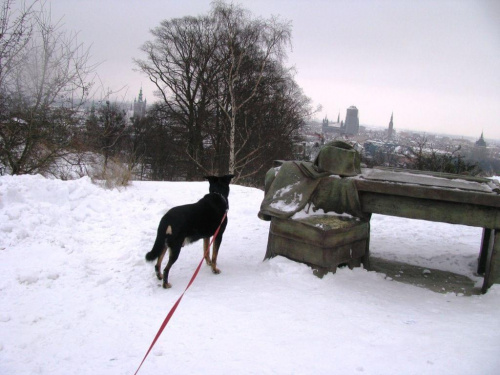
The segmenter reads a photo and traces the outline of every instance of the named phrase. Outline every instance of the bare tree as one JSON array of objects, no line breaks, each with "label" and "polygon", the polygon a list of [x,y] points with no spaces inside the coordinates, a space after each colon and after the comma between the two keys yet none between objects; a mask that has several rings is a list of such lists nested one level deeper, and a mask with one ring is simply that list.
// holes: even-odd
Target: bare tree
[{"label": "bare tree", "polygon": [[425,161],[426,149],[428,142],[427,136],[419,136],[410,146],[406,147],[405,152],[405,156],[412,165],[414,165],[414,169],[421,170],[425,170]]},{"label": "bare tree", "polygon": [[[207,88],[211,86],[215,72],[213,68],[213,56],[217,43],[213,29],[214,25],[208,17],[186,17],[179,19],[165,20],[156,28],[151,31],[154,37],[153,41],[146,42],[141,49],[146,53],[146,60],[135,60],[137,65],[155,85],[164,107],[163,111],[168,117],[171,124],[177,126],[186,139],[186,153],[196,168],[202,167],[203,141],[203,124],[209,111],[210,101]],[[194,170],[190,175],[195,175]]]},{"label": "bare tree", "polygon": [[[218,1],[214,3],[213,16],[217,23],[220,41],[217,56],[222,78],[219,82],[223,87],[220,91],[227,90],[229,100],[225,101],[220,99],[225,97],[218,96],[219,106],[229,121],[229,173],[233,174],[237,173],[237,159],[243,160],[248,159],[252,155],[241,155],[244,146],[249,138],[244,132],[240,133],[240,147],[237,148],[237,117],[246,104],[250,102],[255,95],[264,75],[266,66],[274,61],[281,63],[285,55],[284,49],[291,42],[291,24],[280,21],[274,17],[266,21],[251,18],[248,12],[239,6]],[[253,79],[245,81],[251,85],[244,91],[236,90],[241,84],[243,67],[249,59],[253,60],[257,58],[259,62],[259,68],[253,72]]]},{"label": "bare tree", "polygon": [[236,175],[236,179],[257,178],[262,170],[269,167],[273,159],[292,156],[293,141],[305,118],[312,114],[309,100],[295,82],[291,70],[284,67],[285,47],[290,43],[291,25],[274,18],[267,20],[253,19],[248,12],[238,6],[215,1],[209,16],[189,17],[164,21],[152,31],[155,40],[145,43],[141,50],[146,53],[146,59],[135,62],[156,86],[161,102],[151,121],[162,123],[157,128],[164,134],[168,134],[171,138],[164,148],[177,149],[184,143],[183,157],[176,155],[175,162],[191,168],[179,168],[186,172],[183,178],[192,179],[199,177],[199,172],[223,174],[229,172]]},{"label": "bare tree", "polygon": [[2,112],[0,126],[0,140],[1,144],[0,161],[8,167],[13,174],[33,173],[42,172],[58,157],[66,153],[71,142],[73,129],[80,121],[78,109],[87,97],[91,86],[87,79],[93,68],[89,63],[89,50],[84,48],[78,41],[77,34],[70,34],[62,31],[60,23],[52,23],[50,12],[45,8],[43,2],[36,2],[31,7],[20,10],[15,18],[11,9],[12,1],[5,1],[3,9],[4,28],[11,31],[1,49],[2,65],[0,83],[0,93],[2,101]]},{"label": "bare tree", "polygon": [[268,64],[253,97],[245,106],[236,120],[236,145],[237,149],[235,161],[235,168],[238,178],[248,181],[255,185],[255,179],[261,178],[275,159],[292,159],[295,144],[300,142],[299,131],[304,124],[304,120],[310,117],[313,112],[310,103],[310,99],[306,97],[289,72],[285,70],[278,64]]},{"label": "bare tree", "polygon": [[447,173],[476,175],[480,173],[481,169],[478,164],[464,159],[460,152],[462,146],[459,146],[447,152],[440,152],[434,149],[433,145],[429,143],[426,136],[419,136],[413,143],[411,146],[407,146],[404,155],[408,161],[410,169]]},{"label": "bare tree", "polygon": [[30,6],[21,8],[16,16],[12,9],[15,2],[12,0],[5,0],[2,5],[0,12],[0,87],[3,87],[4,81],[9,75],[12,68],[16,66],[21,52],[29,41],[32,35],[33,30],[33,26],[31,21],[33,16],[33,7],[36,2]]},{"label": "bare tree", "polygon": [[124,110],[120,109],[117,103],[113,103],[107,101],[96,108],[93,106],[89,116],[86,121],[85,143],[90,147],[91,151],[95,152],[103,156],[103,167],[105,172],[109,159],[117,155],[122,151],[126,151],[127,154],[133,150],[124,148],[128,135],[126,131],[126,114]]}]

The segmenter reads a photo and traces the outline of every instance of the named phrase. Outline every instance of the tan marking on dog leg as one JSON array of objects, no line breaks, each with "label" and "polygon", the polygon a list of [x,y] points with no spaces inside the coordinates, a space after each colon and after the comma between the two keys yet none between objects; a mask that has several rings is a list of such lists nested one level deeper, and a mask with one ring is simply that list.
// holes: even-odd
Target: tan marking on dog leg
[{"label": "tan marking on dog leg", "polygon": [[157,262],[155,268],[156,274],[158,279],[161,280],[163,279],[163,276],[161,271],[161,267],[162,261],[166,253],[167,249],[167,247],[165,247],[163,251],[159,257],[158,256]]},{"label": "tan marking on dog leg", "polygon": [[173,234],[172,233],[172,227],[169,225],[166,230],[166,234],[169,235]]},{"label": "tan marking on dog leg", "polygon": [[203,240],[203,244],[204,258],[206,262],[206,264],[210,266],[211,264],[209,253],[209,248],[210,238],[204,238]]},{"label": "tan marking on dog leg", "polygon": [[212,272],[215,274],[219,274],[221,271],[216,267],[218,252],[218,248],[215,244],[215,240],[212,252],[212,264],[211,262]]}]

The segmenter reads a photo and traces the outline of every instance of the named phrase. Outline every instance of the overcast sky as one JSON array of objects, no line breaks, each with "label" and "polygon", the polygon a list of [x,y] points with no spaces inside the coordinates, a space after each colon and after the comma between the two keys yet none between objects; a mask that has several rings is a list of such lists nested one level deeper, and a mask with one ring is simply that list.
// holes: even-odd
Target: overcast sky
[{"label": "overcast sky", "polygon": [[[358,108],[361,125],[387,126],[393,111],[395,129],[408,129],[478,137],[483,130],[486,139],[500,139],[500,0],[241,0],[236,2],[249,9],[255,17],[269,18],[272,14],[293,22],[293,46],[288,55],[287,65],[296,68],[296,80],[315,105],[321,104],[323,109],[317,116],[336,120],[338,115],[344,120],[347,107],[354,105]],[[154,102],[153,87],[144,75],[134,71],[133,58],[143,58],[139,48],[145,41],[152,39],[149,30],[159,25],[160,21],[177,17],[205,14],[210,10],[210,0],[49,0],[53,19],[61,19],[67,29],[79,32],[79,40],[90,46],[93,60],[101,63],[98,72],[104,88],[114,90],[127,86],[120,92],[132,100],[142,87],[148,103]]]}]

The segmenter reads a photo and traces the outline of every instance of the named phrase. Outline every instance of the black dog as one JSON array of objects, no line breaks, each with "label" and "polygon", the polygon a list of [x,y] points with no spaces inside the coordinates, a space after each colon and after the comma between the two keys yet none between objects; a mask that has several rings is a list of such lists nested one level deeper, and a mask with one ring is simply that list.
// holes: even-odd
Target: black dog
[{"label": "black dog", "polygon": [[[229,207],[228,202],[229,184],[234,175],[227,175],[221,177],[209,176],[204,178],[210,182],[209,193],[196,203],[173,207],[163,216],[159,224],[156,240],[151,251],[146,254],[146,260],[151,261],[158,259],[154,269],[159,280],[163,279],[163,288],[170,288],[168,281],[169,270],[179,257],[181,247],[204,238],[204,258],[215,274],[221,273],[216,266],[218,252],[227,223],[227,216],[222,223],[222,219]],[[210,261],[208,245],[210,237],[214,235],[220,224],[220,229],[215,239],[212,254],[212,258]],[[169,259],[162,276],[161,269],[161,263],[168,247],[170,251]]]}]

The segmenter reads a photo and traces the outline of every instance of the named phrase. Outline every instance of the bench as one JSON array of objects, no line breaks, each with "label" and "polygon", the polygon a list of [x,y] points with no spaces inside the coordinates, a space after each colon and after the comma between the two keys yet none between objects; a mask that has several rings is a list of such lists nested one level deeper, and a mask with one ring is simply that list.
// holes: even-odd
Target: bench
[{"label": "bench", "polygon": [[493,283],[500,283],[500,183],[489,179],[451,174],[412,171],[396,169],[364,168],[355,180],[363,212],[369,214],[373,213],[415,219],[479,227],[483,228],[483,234],[479,253],[477,273],[484,276],[482,290],[484,294]]},{"label": "bench", "polygon": [[[343,180],[353,180],[363,215],[368,218],[363,227],[368,231],[366,238],[358,240],[366,242],[363,252],[356,250],[356,258],[361,259],[367,269],[369,264],[369,218],[371,213],[484,228],[479,253],[477,273],[484,277],[482,292],[485,293],[492,284],[500,282],[500,184],[493,180],[460,175],[382,168],[361,168],[361,173]],[[323,247],[322,242],[327,236],[331,242],[340,235],[334,232],[309,228],[307,223],[297,223],[290,219],[269,218],[262,216],[263,220],[271,220],[271,226],[266,257],[281,255],[326,269],[334,269],[340,262],[351,261],[355,258],[347,258],[341,244],[327,243]],[[339,180],[339,176],[327,176],[321,178],[315,189],[323,191]],[[321,260],[328,257],[332,258],[325,263]],[[316,208],[326,208],[316,204]],[[340,234],[341,239],[347,234]],[[338,259],[333,259],[336,252]],[[309,245],[314,251],[308,250]],[[338,247],[337,252],[332,249]]]}]

